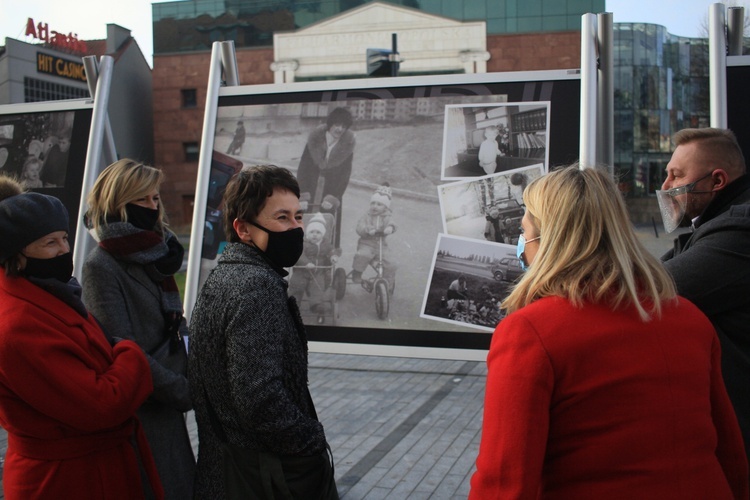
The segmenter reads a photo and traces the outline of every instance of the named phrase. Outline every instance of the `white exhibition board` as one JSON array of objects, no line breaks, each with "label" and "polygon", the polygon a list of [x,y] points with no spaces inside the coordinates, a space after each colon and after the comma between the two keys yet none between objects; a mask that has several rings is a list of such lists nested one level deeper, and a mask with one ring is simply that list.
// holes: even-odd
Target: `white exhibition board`
[{"label": "white exhibition board", "polygon": [[[299,299],[312,351],[475,360],[484,360],[494,326],[501,318],[493,305],[507,293],[517,267],[515,249],[523,208],[520,194],[525,184],[554,166],[575,162],[578,158],[580,107],[580,73],[576,70],[551,71],[427,76],[224,87],[210,80],[199,169],[191,245],[199,244],[202,252],[191,252],[185,306],[188,319],[201,285],[219,257],[224,245],[221,221],[221,199],[226,182],[241,168],[257,164],[272,164],[285,167],[296,174],[304,165],[305,148],[333,110],[343,108],[351,115],[356,142],[340,209],[327,235],[342,251],[328,278],[311,279],[318,292],[303,292]],[[363,274],[364,286],[346,277],[351,272],[359,238],[356,229],[378,187],[387,183],[391,192],[391,212],[397,231],[386,238],[388,262],[397,270],[381,287],[375,269],[369,267]],[[468,299],[455,301],[445,298],[448,287],[460,274],[467,278]],[[490,148],[493,140],[498,149],[494,166],[479,166],[479,150]],[[221,75],[214,59],[210,79]],[[377,291],[393,287],[384,299]],[[311,207],[307,219],[321,208]],[[313,188],[302,184],[302,192]]]}]

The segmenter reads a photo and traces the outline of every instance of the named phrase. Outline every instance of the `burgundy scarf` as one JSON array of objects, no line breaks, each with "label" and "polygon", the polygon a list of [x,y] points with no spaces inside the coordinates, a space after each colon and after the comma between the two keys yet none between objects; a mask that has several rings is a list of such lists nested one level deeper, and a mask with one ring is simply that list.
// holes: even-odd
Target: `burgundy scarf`
[{"label": "burgundy scarf", "polygon": [[166,231],[165,236],[155,231],[149,231],[140,229],[127,222],[111,222],[99,227],[98,232],[100,239],[99,246],[118,260],[142,265],[151,279],[160,287],[161,292],[162,310],[166,318],[174,321],[177,317],[181,318],[183,311],[178,289],[174,276],[181,266],[184,253],[184,249],[173,233]]}]

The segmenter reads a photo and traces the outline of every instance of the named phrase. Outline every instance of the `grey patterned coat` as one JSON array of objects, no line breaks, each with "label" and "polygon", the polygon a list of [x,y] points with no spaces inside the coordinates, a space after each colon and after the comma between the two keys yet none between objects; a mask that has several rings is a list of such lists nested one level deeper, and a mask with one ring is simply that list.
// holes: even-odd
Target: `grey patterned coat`
[{"label": "grey patterned coat", "polygon": [[207,394],[230,443],[244,448],[284,455],[306,456],[322,453],[326,445],[323,427],[317,419],[307,386],[307,346],[304,329],[295,300],[287,297],[287,283],[263,258],[255,248],[242,243],[229,243],[200,292],[191,320],[189,362],[200,444],[195,489],[197,499],[219,499],[224,497],[221,470],[221,451],[207,412],[206,399]]},{"label": "grey patterned coat", "polygon": [[160,287],[150,279],[142,265],[117,260],[98,246],[88,256],[82,270],[83,300],[87,308],[102,325],[107,336],[133,339],[148,353],[153,353],[154,357],[148,355],[155,391],[140,408],[137,413],[147,436],[167,499],[183,500],[192,497],[192,487],[195,468],[195,460],[186,426],[184,412],[190,410],[192,406],[187,379],[187,356],[184,349],[170,354],[166,349],[157,354],[154,349],[163,344],[165,323],[161,308]]}]

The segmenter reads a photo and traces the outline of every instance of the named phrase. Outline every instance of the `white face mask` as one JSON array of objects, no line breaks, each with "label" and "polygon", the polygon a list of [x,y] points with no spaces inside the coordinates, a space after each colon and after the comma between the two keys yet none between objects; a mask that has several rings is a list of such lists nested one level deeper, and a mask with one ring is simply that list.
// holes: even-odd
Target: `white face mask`
[{"label": "white face mask", "polygon": [[670,233],[677,229],[682,223],[688,208],[689,202],[689,194],[705,194],[712,191],[694,191],[695,185],[699,182],[711,176],[713,171],[694,182],[678,187],[667,190],[656,190],[655,193],[666,233]]}]

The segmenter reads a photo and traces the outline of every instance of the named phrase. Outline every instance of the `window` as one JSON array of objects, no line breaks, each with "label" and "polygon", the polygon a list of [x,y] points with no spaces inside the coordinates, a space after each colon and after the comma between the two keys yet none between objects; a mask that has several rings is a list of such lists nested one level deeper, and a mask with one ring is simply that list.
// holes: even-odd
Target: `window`
[{"label": "window", "polygon": [[182,108],[193,108],[197,107],[197,93],[196,89],[181,89],[182,99]]},{"label": "window", "polygon": [[669,160],[654,158],[649,161],[647,195],[653,195],[655,190],[661,189],[662,184],[666,178],[666,165]]},{"label": "window", "polygon": [[91,97],[88,89],[79,88],[41,80],[25,77],[24,80],[24,102],[34,102],[60,100],[86,98]]},{"label": "window", "polygon": [[187,143],[183,143],[183,147],[185,159],[186,162],[197,162],[199,159],[199,154],[200,150],[199,146],[197,142],[189,142]]}]

